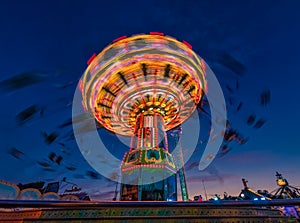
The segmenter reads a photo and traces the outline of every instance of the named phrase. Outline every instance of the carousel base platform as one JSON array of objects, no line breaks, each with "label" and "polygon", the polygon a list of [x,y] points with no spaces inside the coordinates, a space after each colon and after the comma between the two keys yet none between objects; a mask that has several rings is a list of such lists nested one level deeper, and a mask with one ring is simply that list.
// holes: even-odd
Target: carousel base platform
[{"label": "carousel base platform", "polygon": [[237,202],[227,202],[217,203],[205,202],[201,203],[195,202],[82,202],[26,201],[0,201],[0,223],[12,222],[15,223],[24,222],[28,223],[37,222],[58,222],[75,223],[88,222],[92,223],[101,222],[124,222],[128,223],[149,222],[170,223],[180,222],[227,223],[286,222],[298,222],[296,218],[286,216],[279,210],[275,209],[270,206],[281,205],[280,203],[274,205],[269,203]]}]

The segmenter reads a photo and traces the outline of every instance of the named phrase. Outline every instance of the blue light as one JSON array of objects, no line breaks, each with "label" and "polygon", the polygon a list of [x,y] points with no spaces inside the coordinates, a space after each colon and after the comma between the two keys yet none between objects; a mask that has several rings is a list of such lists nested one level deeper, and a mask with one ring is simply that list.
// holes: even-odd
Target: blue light
[{"label": "blue light", "polygon": [[255,201],[259,200],[257,199],[259,198],[254,198]]},{"label": "blue light", "polygon": [[218,199],[218,197],[214,197],[214,200],[217,201]]},{"label": "blue light", "polygon": [[266,198],[265,197],[261,197],[261,200],[266,200]]}]

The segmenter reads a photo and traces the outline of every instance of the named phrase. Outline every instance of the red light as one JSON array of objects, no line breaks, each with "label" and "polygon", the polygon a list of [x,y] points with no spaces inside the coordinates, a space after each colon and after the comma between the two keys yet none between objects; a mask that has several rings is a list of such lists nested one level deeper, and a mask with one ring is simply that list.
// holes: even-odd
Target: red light
[{"label": "red light", "polygon": [[78,86],[80,91],[83,92],[83,83],[82,79],[80,79],[79,84]]},{"label": "red light", "polygon": [[202,59],[201,58],[201,63],[204,73],[205,75],[206,73],[206,65],[204,60]]},{"label": "red light", "polygon": [[87,65],[90,65],[91,63],[95,58],[97,56],[95,52],[89,59],[87,62]]},{"label": "red light", "polygon": [[192,49],[192,45],[187,42],[188,41],[183,40],[183,42],[188,48]]},{"label": "red light", "polygon": [[123,36],[122,36],[113,40],[112,42],[114,43],[120,40],[127,38],[127,36],[125,35]]},{"label": "red light", "polygon": [[164,33],[160,32],[150,32],[150,35],[157,35],[164,36]]}]

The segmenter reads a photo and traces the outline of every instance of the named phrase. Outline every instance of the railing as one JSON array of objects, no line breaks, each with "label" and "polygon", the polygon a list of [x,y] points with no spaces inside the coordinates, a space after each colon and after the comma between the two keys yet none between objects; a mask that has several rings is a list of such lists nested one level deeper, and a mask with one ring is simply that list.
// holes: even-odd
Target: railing
[{"label": "railing", "polygon": [[0,208],[68,208],[84,208],[117,207],[115,206],[122,207],[178,207],[182,206],[189,207],[227,207],[262,207],[285,206],[300,206],[300,199],[280,199],[276,200],[269,200],[247,201],[249,200],[242,201],[225,201],[221,200],[215,201],[209,201],[199,202],[195,201],[191,202],[184,202],[180,201],[172,202],[146,201],[130,201],[132,202],[124,201],[54,201],[32,200],[0,200]]}]

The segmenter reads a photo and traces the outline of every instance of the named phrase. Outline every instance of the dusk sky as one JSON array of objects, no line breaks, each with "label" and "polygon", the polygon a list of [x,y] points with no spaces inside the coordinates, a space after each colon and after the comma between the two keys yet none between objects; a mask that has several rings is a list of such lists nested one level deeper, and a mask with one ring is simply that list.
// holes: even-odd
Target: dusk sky
[{"label": "dusk sky", "polygon": [[[300,63],[300,1],[192,1],[156,1],[108,1],[1,1],[0,6],[0,82],[1,122],[0,179],[15,183],[26,183],[43,180],[47,182],[62,180],[65,176],[68,181],[78,184],[95,199],[110,199],[114,196],[115,184],[100,175],[92,174],[95,170],[86,162],[72,136],[72,125],[60,126],[72,118],[72,100],[78,82],[87,66],[86,62],[93,53],[98,53],[115,39],[121,36],[157,31],[188,42],[192,45],[195,52],[207,62],[219,81],[225,96],[228,118],[232,128],[237,131],[246,142],[242,145],[236,140],[222,143],[230,148],[225,151],[221,150],[210,166],[203,171],[198,171],[198,165],[209,129],[209,118],[201,112],[201,141],[191,158],[185,165],[188,188],[191,200],[197,194],[204,195],[203,180],[209,197],[216,193],[222,195],[224,191],[232,195],[238,195],[243,186],[241,179],[246,178],[251,188],[273,190],[277,188],[275,173],[280,172],[294,186],[300,186],[300,145],[299,141],[300,111],[299,101],[300,91],[299,85]],[[126,150],[113,134],[100,130],[114,154],[121,159]],[[23,122],[18,114],[30,107],[35,113]],[[52,153],[63,158],[59,164],[51,161],[48,156]],[[261,95],[270,91],[270,101],[261,104]],[[250,115],[256,116],[253,124],[246,124]],[[45,140],[52,133],[57,136],[53,142]],[[258,120],[266,121],[259,127],[253,127]]]}]

